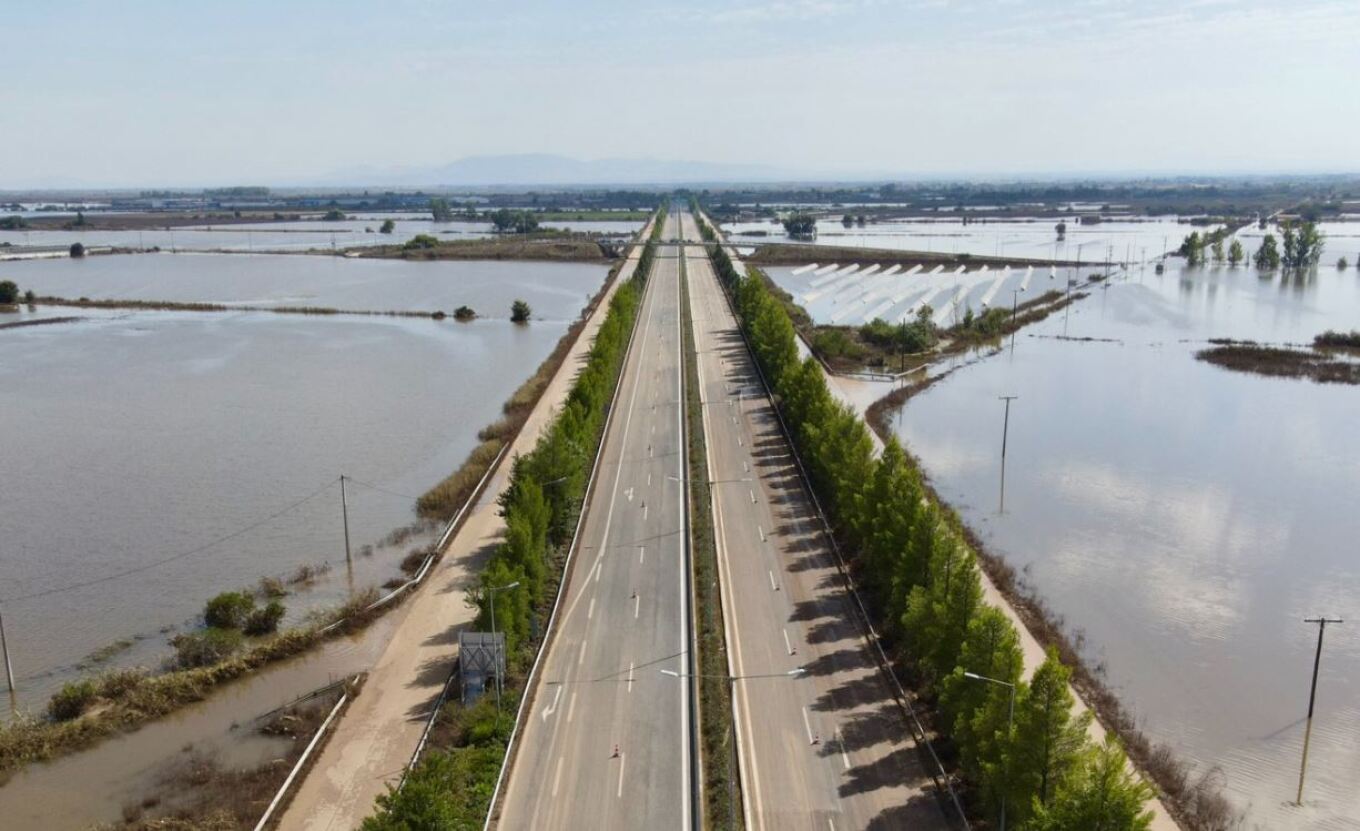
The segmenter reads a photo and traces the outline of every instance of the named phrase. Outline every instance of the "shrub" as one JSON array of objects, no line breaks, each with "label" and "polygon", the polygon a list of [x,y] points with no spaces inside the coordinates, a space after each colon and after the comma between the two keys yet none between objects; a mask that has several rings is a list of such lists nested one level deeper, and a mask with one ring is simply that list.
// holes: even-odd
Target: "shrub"
[{"label": "shrub", "polygon": [[517,299],[512,303],[511,312],[511,321],[518,324],[528,323],[532,313],[530,306],[525,301]]},{"label": "shrub", "polygon": [[347,219],[346,215],[340,209],[330,209],[325,214],[323,218],[326,221],[343,221]]},{"label": "shrub", "polygon": [[68,721],[80,717],[96,697],[96,689],[94,683],[88,679],[67,683],[50,699],[47,707],[49,716],[56,721]]},{"label": "shrub", "polygon": [[0,281],[0,304],[9,305],[17,302],[19,295],[17,284],[9,280]]},{"label": "shrub", "polygon": [[1338,259],[1337,264],[1337,269],[1345,271],[1348,267],[1348,263],[1347,259],[1343,256]]},{"label": "shrub", "polygon": [[462,305],[453,312],[455,320],[462,322],[471,321],[477,317],[475,310],[468,306]]},{"label": "shrub", "polygon": [[239,650],[244,640],[242,634],[234,629],[210,628],[201,632],[176,636],[171,642],[176,650],[176,663],[184,669],[209,666],[221,662]]},{"label": "shrub", "polygon": [[394,220],[386,219],[379,228],[379,232],[385,234],[389,234],[393,233],[395,226]]},{"label": "shrub", "polygon": [[252,596],[243,592],[222,592],[207,602],[204,613],[204,619],[209,627],[229,629],[238,629],[243,626],[248,616],[254,611],[255,602]]},{"label": "shrub", "polygon": [[82,258],[85,254],[85,248],[82,243],[77,242],[70,245],[69,253],[72,258]]},{"label": "shrub", "polygon": [[277,598],[285,596],[289,593],[280,579],[276,577],[267,576],[260,579],[258,590],[259,594],[268,598]]},{"label": "shrub", "polygon": [[432,235],[424,234],[418,234],[403,244],[403,250],[409,250],[432,249],[437,247],[439,243],[438,239]]},{"label": "shrub", "polygon": [[146,671],[139,668],[132,669],[111,670],[101,675],[98,681],[98,696],[108,699],[117,699],[138,688],[148,678]]},{"label": "shrub", "polygon": [[249,614],[244,623],[244,631],[246,635],[257,636],[270,634],[276,631],[285,614],[285,606],[277,600],[273,600],[265,606],[255,610]]}]

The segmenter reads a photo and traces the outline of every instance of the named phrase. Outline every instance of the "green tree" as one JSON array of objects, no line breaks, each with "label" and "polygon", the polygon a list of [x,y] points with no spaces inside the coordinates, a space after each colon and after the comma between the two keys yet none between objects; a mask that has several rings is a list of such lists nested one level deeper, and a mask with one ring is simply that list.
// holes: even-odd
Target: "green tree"
[{"label": "green tree", "polygon": [[417,234],[402,245],[403,250],[420,250],[437,248],[439,244],[439,240],[434,236],[427,234]]},{"label": "green tree", "polygon": [[1091,714],[1087,711],[1077,718],[1072,717],[1073,698],[1069,688],[1070,670],[1060,662],[1055,648],[1049,647],[1045,661],[1035,672],[1029,684],[1018,693],[1013,742],[1010,752],[1008,777],[1010,781],[1008,804],[1017,820],[1023,820],[1033,805],[1049,805],[1059,783],[1078,761],[1079,752],[1084,745]]},{"label": "green tree", "polygon": [[433,221],[438,222],[448,222],[453,220],[453,212],[445,198],[432,198],[429,205]]},{"label": "green tree", "polygon": [[83,258],[86,252],[83,244],[79,242],[71,243],[69,250],[69,256],[73,258]]},{"label": "green tree", "polygon": [[1229,246],[1228,255],[1228,263],[1234,267],[1244,261],[1245,253],[1240,240],[1234,238]]},{"label": "green tree", "polygon": [[15,304],[18,300],[19,296],[19,290],[17,284],[10,280],[4,280],[0,282],[0,304],[7,305]]},{"label": "green tree", "polygon": [[343,221],[347,219],[345,213],[337,208],[332,208],[325,213],[323,217],[324,221],[334,222],[339,221]]},{"label": "green tree", "polygon": [[1004,764],[1009,744],[1011,689],[1003,685],[966,677],[967,672],[1019,686],[1023,662],[1017,630],[1000,610],[991,606],[983,606],[970,622],[956,667],[941,683],[940,703],[946,717],[953,726],[953,738],[959,750],[961,763],[970,776],[981,784],[984,796],[993,809],[997,809],[1006,784]]},{"label": "green tree", "polygon": [[512,302],[511,313],[511,321],[515,323],[527,323],[530,319],[532,312],[528,303],[518,299]]},{"label": "green tree", "polygon": [[845,214],[841,220],[843,227],[848,228],[852,227],[855,223],[855,218],[849,214]]},{"label": "green tree", "polygon": [[1347,259],[1343,256],[1338,259],[1337,264],[1337,269],[1343,271],[1348,268],[1348,263]]},{"label": "green tree", "polygon": [[391,218],[384,220],[379,229],[379,232],[383,234],[392,234],[395,228],[395,223]]},{"label": "green tree", "polygon": [[908,600],[904,626],[913,652],[922,663],[928,677],[938,680],[952,672],[957,663],[969,624],[981,605],[982,591],[973,553],[950,532],[941,527],[935,531],[926,584],[913,588]]},{"label": "green tree", "polygon": [[1083,751],[1071,772],[1060,782],[1050,803],[1033,805],[1034,818],[1025,827],[1025,831],[1145,831],[1152,826],[1153,813],[1144,806],[1154,795],[1152,788],[1128,768],[1126,756],[1114,738],[1108,737],[1103,747],[1090,747]]},{"label": "green tree", "polygon": [[1064,240],[1067,232],[1067,224],[1061,220],[1055,226],[1056,235],[1058,240]]},{"label": "green tree", "polygon": [[1225,252],[1222,236],[1215,236],[1211,244],[1212,259],[1215,264],[1222,264],[1225,260]]},{"label": "green tree", "polygon": [[807,212],[794,212],[782,221],[785,232],[791,237],[799,239],[808,239],[816,236],[816,218]]},{"label": "green tree", "polygon": [[1185,257],[1188,266],[1197,266],[1203,264],[1204,254],[1203,250],[1204,244],[1199,233],[1196,231],[1188,235],[1183,241],[1178,253]]},{"label": "green tree", "polygon": [[1271,234],[1266,234],[1263,239],[1261,245],[1255,253],[1253,258],[1255,266],[1261,270],[1273,270],[1280,266],[1281,260],[1275,237]]}]

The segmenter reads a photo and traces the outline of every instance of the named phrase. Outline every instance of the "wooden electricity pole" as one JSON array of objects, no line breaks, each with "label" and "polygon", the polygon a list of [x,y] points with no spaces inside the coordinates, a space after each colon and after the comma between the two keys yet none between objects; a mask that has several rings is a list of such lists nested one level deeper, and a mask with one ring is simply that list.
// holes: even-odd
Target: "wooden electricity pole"
[{"label": "wooden electricity pole", "polygon": [[1314,665],[1312,674],[1300,773],[1296,801],[1296,805],[1302,805],[1302,799],[1314,712],[1318,677],[1324,635],[1327,624],[1332,623],[1339,624],[1344,621],[1340,619],[1329,619],[1321,616],[1317,618],[1305,619],[1305,623],[1315,624],[1319,626]]}]

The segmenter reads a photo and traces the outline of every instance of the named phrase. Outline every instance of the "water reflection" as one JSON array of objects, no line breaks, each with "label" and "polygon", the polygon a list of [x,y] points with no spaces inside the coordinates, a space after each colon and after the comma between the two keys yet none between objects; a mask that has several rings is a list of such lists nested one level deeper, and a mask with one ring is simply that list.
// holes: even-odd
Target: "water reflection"
[{"label": "water reflection", "polygon": [[[1202,768],[1221,764],[1233,799],[1251,808],[1251,821],[1272,828],[1353,828],[1360,806],[1353,784],[1360,769],[1360,747],[1353,741],[1360,680],[1360,636],[1329,633],[1306,809],[1285,806],[1293,796],[1315,632],[1299,621],[1322,612],[1353,618],[1360,601],[1360,573],[1349,553],[1360,527],[1353,501],[1360,488],[1360,434],[1351,429],[1360,401],[1356,388],[1230,373],[1192,358],[1208,336],[1300,343],[1325,328],[1360,328],[1358,279],[1326,265],[1302,277],[1263,276],[1239,267],[1128,276],[1073,308],[1067,334],[1096,341],[1059,340],[1065,324],[1052,318],[1019,336],[1013,354],[978,362],[916,397],[899,417],[897,430],[921,458],[940,490],[995,549],[1028,576],[1069,625],[1084,632],[1092,659],[1108,664],[1111,679],[1154,737],[1168,741]],[[1001,415],[995,396],[1013,392],[1021,394],[1011,412],[1006,515],[995,514]]]}]

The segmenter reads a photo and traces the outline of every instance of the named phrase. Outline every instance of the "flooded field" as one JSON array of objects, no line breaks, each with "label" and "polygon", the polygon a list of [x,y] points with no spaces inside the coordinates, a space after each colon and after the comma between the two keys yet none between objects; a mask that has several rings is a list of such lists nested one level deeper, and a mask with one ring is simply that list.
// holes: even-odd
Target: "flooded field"
[{"label": "flooded field", "polygon": [[[0,246],[7,242],[14,246],[68,246],[78,241],[87,247],[111,246],[134,248],[159,248],[172,251],[300,251],[368,245],[399,244],[419,234],[429,234],[444,239],[474,239],[494,236],[490,222],[456,222],[434,223],[427,215],[399,214],[366,216],[338,221],[311,220],[194,226],[166,229],[124,230],[0,230]],[[541,223],[542,227],[611,234],[630,234],[641,228],[642,222],[612,221],[590,222],[553,221]],[[385,219],[393,219],[395,228],[391,234],[382,234],[379,229]]]},{"label": "flooded field", "polygon": [[[1201,773],[1219,767],[1228,795],[1248,812],[1246,828],[1360,829],[1360,742],[1360,638],[1346,626],[1328,628],[1304,808],[1293,807],[1316,629],[1301,622],[1305,616],[1356,617],[1360,580],[1353,551],[1360,525],[1353,503],[1360,490],[1360,435],[1354,428],[1360,388],[1233,373],[1193,358],[1210,336],[1304,343],[1325,329],[1360,329],[1360,272],[1334,268],[1337,256],[1353,257],[1359,224],[1329,228],[1328,251],[1314,273],[1284,277],[1244,268],[1133,269],[1073,307],[1069,321],[1059,315],[1025,330],[997,354],[963,369],[910,401],[896,417],[896,430],[922,461],[943,498],[1062,615],[1153,738],[1168,742]],[[1004,514],[998,514],[1002,395],[1018,395],[1010,414]]]},{"label": "flooded field", "polygon": [[[934,219],[910,219],[875,222],[862,226],[845,227],[839,219],[819,219],[813,245],[907,250],[984,256],[1093,261],[1142,262],[1178,247],[1184,236],[1195,230],[1205,231],[1173,217],[1151,218],[1145,221],[1118,220],[1084,225],[1069,219],[1064,238],[1060,240],[1055,229],[1057,219],[989,221],[974,220],[965,226],[959,217]],[[791,242],[778,222],[731,223],[722,227],[738,242]],[[764,236],[750,236],[751,231]]]},{"label": "flooded field", "polygon": [[[263,576],[288,577],[302,564],[331,566],[313,587],[287,599],[291,615],[341,599],[348,592],[337,478],[342,473],[354,478],[347,492],[357,586],[384,582],[416,541],[383,546],[387,533],[412,521],[413,498],[457,467],[476,442],[476,430],[498,417],[501,403],[545,357],[606,274],[603,266],[512,264],[488,278],[481,263],[373,264],[324,259],[317,264],[366,275],[347,291],[373,291],[417,305],[506,305],[512,296],[525,297],[541,318],[524,327],[492,318],[464,324],[417,319],[281,316],[262,313],[124,313],[42,309],[39,317],[78,315],[74,322],[0,330],[0,431],[19,440],[0,443],[0,539],[0,594],[23,707],[37,710],[55,688],[85,668],[134,663],[155,664],[166,654],[166,636],[193,623],[205,600],[217,592],[252,585]],[[165,272],[140,284],[141,296],[262,302],[310,290],[312,258],[280,258],[305,268],[297,274],[265,269],[270,279],[228,269],[213,292],[197,295],[191,279]],[[213,267],[214,257],[147,256],[29,264],[35,268],[133,263],[144,260]],[[405,283],[388,264],[442,276],[434,284]],[[142,572],[66,592],[66,587],[145,566]],[[222,256],[236,268],[270,258]],[[104,664],[89,656],[116,643]],[[99,275],[81,272],[91,295]],[[344,296],[334,302],[361,304],[367,296]],[[23,284],[38,278],[6,273]]]},{"label": "flooded field", "polygon": [[450,261],[415,261],[276,255],[152,254],[11,262],[3,267],[6,278],[37,294],[70,298],[162,300],[269,306],[316,306],[357,310],[450,311],[465,303],[484,316],[506,318],[513,299],[525,299],[539,318],[572,320],[599,286],[606,268],[596,264],[567,263]]}]

